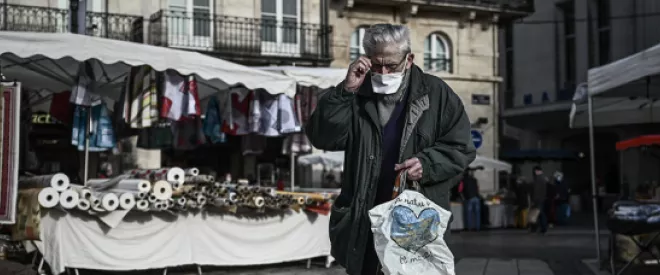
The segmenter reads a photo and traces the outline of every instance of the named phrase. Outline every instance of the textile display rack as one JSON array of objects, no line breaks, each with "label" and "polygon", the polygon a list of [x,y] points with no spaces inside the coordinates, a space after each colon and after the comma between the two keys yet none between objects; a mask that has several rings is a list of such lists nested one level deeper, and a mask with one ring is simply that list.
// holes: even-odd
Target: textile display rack
[{"label": "textile display rack", "polygon": [[[609,262],[612,274],[618,275],[622,274],[636,262],[642,255],[647,255],[653,258],[656,262],[656,264],[660,264],[660,254],[656,254],[653,250],[660,235],[660,204],[648,204],[632,201],[619,201],[614,204],[607,221],[607,227],[613,233],[610,237]],[[628,237],[639,250],[632,258],[626,261],[622,268],[617,270],[617,259],[619,254],[619,250],[615,235],[618,234]],[[634,236],[646,235],[651,235],[646,241],[639,241]],[[651,208],[651,213],[641,213],[644,206],[656,206]],[[647,215],[652,215],[651,218],[646,218]]]}]

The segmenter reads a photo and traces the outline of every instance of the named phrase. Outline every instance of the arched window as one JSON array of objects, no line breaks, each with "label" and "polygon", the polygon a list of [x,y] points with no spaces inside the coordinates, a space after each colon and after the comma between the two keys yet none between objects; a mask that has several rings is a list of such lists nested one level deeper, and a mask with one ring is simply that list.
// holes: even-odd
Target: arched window
[{"label": "arched window", "polygon": [[452,72],[451,51],[451,47],[448,38],[444,34],[438,33],[432,33],[426,38],[424,46],[424,64],[425,70],[430,71],[439,71]]},{"label": "arched window", "polygon": [[360,27],[355,30],[351,36],[350,47],[350,60],[352,61],[356,60],[359,56],[366,54],[365,53],[363,46],[363,39],[366,28],[364,27]]}]

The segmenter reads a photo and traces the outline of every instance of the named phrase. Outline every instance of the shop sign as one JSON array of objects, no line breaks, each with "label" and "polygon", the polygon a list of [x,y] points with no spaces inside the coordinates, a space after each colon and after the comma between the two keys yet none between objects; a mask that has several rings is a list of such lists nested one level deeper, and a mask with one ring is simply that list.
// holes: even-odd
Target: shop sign
[{"label": "shop sign", "polygon": [[49,113],[36,113],[32,114],[32,124],[60,124],[60,122],[56,119],[52,117]]},{"label": "shop sign", "polygon": [[491,102],[490,95],[484,94],[483,94],[472,94],[472,104],[475,105],[490,105],[490,100]]}]

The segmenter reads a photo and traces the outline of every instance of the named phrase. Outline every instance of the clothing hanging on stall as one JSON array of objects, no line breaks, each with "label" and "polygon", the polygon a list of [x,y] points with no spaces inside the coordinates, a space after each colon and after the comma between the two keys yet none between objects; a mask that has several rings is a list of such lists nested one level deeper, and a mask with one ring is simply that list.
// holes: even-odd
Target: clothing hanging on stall
[{"label": "clothing hanging on stall", "polygon": [[154,71],[148,66],[132,67],[128,82],[127,98],[128,102],[126,106],[128,109],[127,118],[131,128],[145,128],[149,127],[154,123],[158,121],[158,104],[157,85]]},{"label": "clothing hanging on stall", "polygon": [[216,97],[210,97],[209,101],[203,122],[203,131],[211,143],[217,144],[218,143],[226,143],[226,135],[221,131],[222,121],[222,113],[219,101]]},{"label": "clothing hanging on stall", "polygon": [[291,98],[281,93],[278,97],[279,119],[280,128],[279,129],[281,134],[287,134],[291,133],[300,132],[301,130],[300,124],[297,116],[294,110],[294,102]]},{"label": "clothing hanging on stall", "polygon": [[272,137],[280,136],[278,121],[279,110],[278,97],[272,95],[263,89],[256,89],[254,92],[254,96],[252,102],[250,114],[250,132],[256,134]]},{"label": "clothing hanging on stall", "polygon": [[[96,152],[105,151],[115,147],[115,139],[114,132],[108,111],[104,104],[97,104],[90,108],[82,106],[75,106],[74,112],[72,132],[72,145],[76,146],[79,151],[85,151],[85,134],[88,127],[91,127],[92,131],[89,137],[89,152]],[[91,108],[91,126],[88,122],[87,117]]]},{"label": "clothing hanging on stall", "polygon": [[100,103],[101,97],[91,92],[95,87],[95,78],[93,68],[90,62],[88,60],[87,62],[81,63],[78,68],[78,73],[76,82],[73,87],[71,92],[69,101],[76,105],[89,107]]},{"label": "clothing hanging on stall", "polygon": [[245,135],[249,133],[250,104],[254,95],[253,92],[244,87],[234,87],[229,90],[229,92],[231,107],[224,117],[222,132],[233,135]]}]

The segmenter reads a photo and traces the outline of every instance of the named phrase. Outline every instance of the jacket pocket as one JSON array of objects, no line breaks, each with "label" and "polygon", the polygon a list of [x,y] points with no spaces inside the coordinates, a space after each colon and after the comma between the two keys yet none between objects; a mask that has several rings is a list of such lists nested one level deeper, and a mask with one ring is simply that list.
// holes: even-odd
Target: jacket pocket
[{"label": "jacket pocket", "polygon": [[331,246],[331,254],[341,266],[346,267],[346,261],[349,250],[349,241],[351,230],[351,226],[352,222],[351,217],[351,207],[336,207],[334,204],[331,209],[329,225],[329,234]]}]

